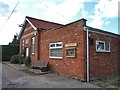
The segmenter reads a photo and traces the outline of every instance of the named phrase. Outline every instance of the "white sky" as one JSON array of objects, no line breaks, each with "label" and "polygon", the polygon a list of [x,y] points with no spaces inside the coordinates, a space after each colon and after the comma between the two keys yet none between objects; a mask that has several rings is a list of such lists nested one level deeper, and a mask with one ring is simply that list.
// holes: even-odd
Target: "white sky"
[{"label": "white sky", "polygon": [[[118,1],[120,0],[20,0],[20,2],[15,11],[10,18],[6,24],[5,22],[6,20],[9,15],[15,6],[18,1],[19,0],[3,0],[1,1],[0,2],[0,44],[7,44],[12,41],[13,38],[16,33],[19,33],[21,28],[17,26],[19,25],[17,24],[21,24],[24,22],[25,16],[30,16],[32,17],[41,19],[58,23],[65,24],[69,23],[76,20],[83,18],[86,18],[89,26],[102,29],[109,29],[108,31],[112,32],[117,33],[118,30],[117,29],[118,25],[115,24],[117,24],[118,12]],[[90,3],[88,7],[88,5],[85,6],[86,1],[87,2],[97,2],[95,3]],[[3,26],[4,24],[4,28]]]}]

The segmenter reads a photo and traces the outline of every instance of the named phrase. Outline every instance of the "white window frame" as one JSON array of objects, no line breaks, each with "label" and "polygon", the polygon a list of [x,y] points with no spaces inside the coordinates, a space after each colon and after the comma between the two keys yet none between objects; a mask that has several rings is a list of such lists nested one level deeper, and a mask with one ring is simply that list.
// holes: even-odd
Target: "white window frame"
[{"label": "white window frame", "polygon": [[[50,52],[51,54],[50,50],[53,49],[57,49],[58,48],[63,49],[63,42],[57,42],[55,43],[50,43],[49,46],[49,58],[51,58],[62,59],[63,57],[62,55],[62,57],[50,56],[51,55]],[[52,44],[56,45],[53,47],[51,47]],[[57,46],[57,44],[61,44],[61,46]],[[62,54],[63,54],[63,53],[62,52]]]},{"label": "white window frame", "polygon": [[[96,52],[111,52],[110,49],[111,51],[110,46],[110,42],[108,42],[109,44],[109,50],[106,50],[106,46],[105,43],[107,42],[104,41],[96,40]],[[97,44],[100,42],[104,44],[104,49],[102,50],[97,49]]]},{"label": "white window frame", "polygon": [[[31,54],[34,55],[35,54],[35,37],[32,37],[31,40]],[[34,45],[33,43],[34,41]],[[32,46],[33,44],[34,46]]]}]

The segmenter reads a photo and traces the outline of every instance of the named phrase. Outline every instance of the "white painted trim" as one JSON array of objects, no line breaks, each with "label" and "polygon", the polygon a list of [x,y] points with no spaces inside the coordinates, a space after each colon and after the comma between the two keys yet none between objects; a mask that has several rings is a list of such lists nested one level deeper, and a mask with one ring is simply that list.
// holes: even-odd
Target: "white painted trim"
[{"label": "white painted trim", "polygon": [[56,59],[62,59],[64,57],[54,57],[50,56],[49,58]]},{"label": "white painted trim", "polygon": [[[63,47],[63,42],[57,42],[53,43],[50,43],[49,46],[49,58],[58,59],[62,59],[63,57],[50,56],[50,50],[53,49],[59,48],[62,49]],[[51,44],[55,44],[55,47],[51,47]],[[61,44],[61,46],[56,46],[56,44]]]},{"label": "white painted trim", "polygon": [[[105,50],[106,46],[105,45],[105,41],[97,40],[96,41],[96,52],[111,52],[110,43],[109,41],[109,50]],[[97,43],[99,43],[100,42],[104,43],[104,50],[98,50],[97,47]]]},{"label": "white painted trim", "polygon": [[37,29],[26,17],[26,19],[31,26],[32,26],[34,30],[38,30]]},{"label": "white painted trim", "polygon": [[[63,42],[58,42],[54,43],[50,43],[50,46],[49,44],[50,49],[61,48],[63,48]],[[52,44],[55,44],[55,47],[51,47]],[[61,46],[56,46],[56,44],[61,44]]]}]

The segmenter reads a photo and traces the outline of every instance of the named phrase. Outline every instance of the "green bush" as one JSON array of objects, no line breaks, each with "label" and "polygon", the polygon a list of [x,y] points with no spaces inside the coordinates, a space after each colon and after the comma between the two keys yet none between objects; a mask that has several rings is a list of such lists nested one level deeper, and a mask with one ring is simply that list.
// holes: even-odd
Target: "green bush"
[{"label": "green bush", "polygon": [[19,56],[17,55],[13,55],[11,58],[10,62],[13,64],[18,64],[19,62]]},{"label": "green bush", "polygon": [[29,55],[26,59],[25,65],[28,66],[30,65],[31,61],[30,57]]},{"label": "green bush", "polygon": [[24,65],[29,66],[31,62],[30,56],[26,57],[28,58],[23,58],[25,57],[21,54],[17,54],[19,55],[13,55],[10,61],[12,64],[26,64]]},{"label": "green bush", "polygon": [[23,55],[22,57],[22,55],[23,54],[16,54],[18,55],[13,55],[10,61],[11,63],[16,64],[23,64],[27,61],[26,60]]},{"label": "green bush", "polygon": [[22,54],[19,54],[19,59],[18,57],[19,61],[19,64],[24,64],[26,60]]}]

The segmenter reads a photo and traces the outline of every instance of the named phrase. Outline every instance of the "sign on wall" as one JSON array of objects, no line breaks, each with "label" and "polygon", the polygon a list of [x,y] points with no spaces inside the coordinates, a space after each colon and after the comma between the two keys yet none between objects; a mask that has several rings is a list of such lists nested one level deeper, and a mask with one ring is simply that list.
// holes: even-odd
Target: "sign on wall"
[{"label": "sign on wall", "polygon": [[77,45],[77,43],[69,43],[64,45],[66,46],[64,47],[76,47]]},{"label": "sign on wall", "polygon": [[75,47],[77,46],[77,43],[67,43],[69,44],[65,44],[66,50],[66,57],[74,57],[75,59],[75,49],[76,51]]}]

